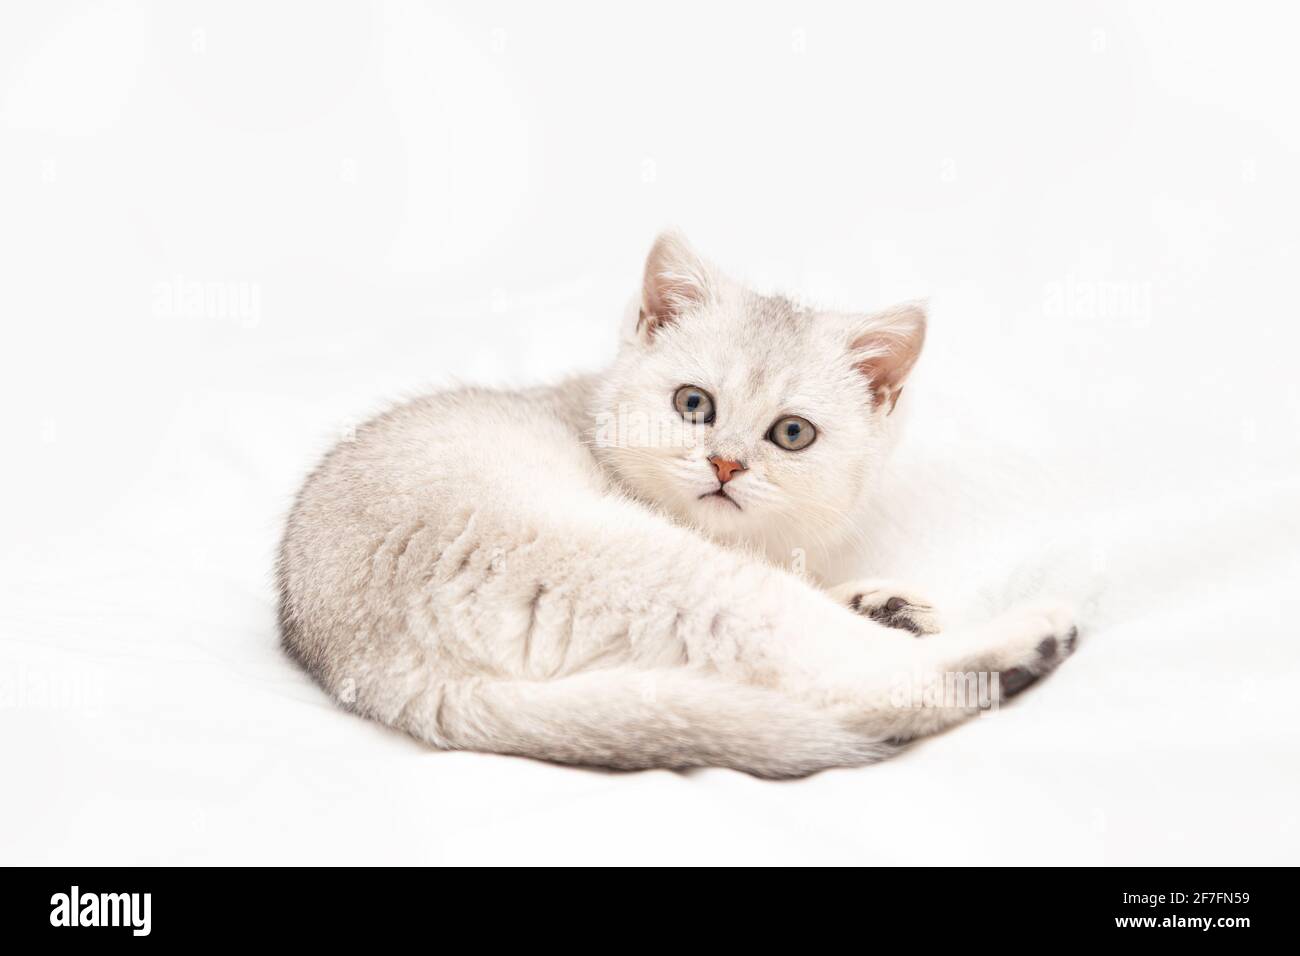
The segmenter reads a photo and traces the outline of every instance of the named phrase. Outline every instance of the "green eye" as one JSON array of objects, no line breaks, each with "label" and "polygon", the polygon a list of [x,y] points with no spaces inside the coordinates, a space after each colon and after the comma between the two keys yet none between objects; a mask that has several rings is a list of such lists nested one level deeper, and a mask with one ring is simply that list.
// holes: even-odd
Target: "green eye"
[{"label": "green eye", "polygon": [[693,385],[683,385],[675,392],[673,400],[674,407],[687,422],[707,424],[713,422],[715,415],[714,401],[709,393]]},{"label": "green eye", "polygon": [[812,444],[816,436],[816,429],[809,421],[797,416],[789,416],[777,420],[773,425],[767,436],[770,441],[784,449],[792,451],[802,450]]}]

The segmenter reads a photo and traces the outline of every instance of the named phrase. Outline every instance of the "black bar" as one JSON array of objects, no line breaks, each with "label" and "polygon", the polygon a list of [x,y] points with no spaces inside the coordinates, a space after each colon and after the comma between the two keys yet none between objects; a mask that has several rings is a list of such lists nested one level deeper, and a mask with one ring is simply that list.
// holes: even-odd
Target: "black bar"
[{"label": "black bar", "polygon": [[[1295,873],[1288,869],[1180,868],[1148,869],[877,869],[816,875],[764,874],[757,890],[750,875],[630,874],[594,879],[584,873],[539,880],[536,874],[457,874],[414,869],[139,869],[53,868],[4,870],[0,911],[7,942],[58,943],[72,937],[86,943],[247,942],[264,937],[331,946],[366,945],[397,932],[427,934],[429,947],[453,946],[466,930],[489,930],[485,942],[501,930],[587,933],[601,925],[603,935],[624,925],[635,939],[648,932],[669,935],[689,946],[689,932],[775,942],[851,932],[868,949],[900,934],[925,945],[993,945],[1039,933],[1068,941],[1128,940],[1134,943],[1234,945],[1288,929],[1292,916],[1288,906]],[[118,917],[119,926],[52,925],[66,915],[58,910],[74,886],[86,912]],[[149,894],[147,935],[143,933],[143,894]],[[103,908],[99,894],[115,895]]]}]

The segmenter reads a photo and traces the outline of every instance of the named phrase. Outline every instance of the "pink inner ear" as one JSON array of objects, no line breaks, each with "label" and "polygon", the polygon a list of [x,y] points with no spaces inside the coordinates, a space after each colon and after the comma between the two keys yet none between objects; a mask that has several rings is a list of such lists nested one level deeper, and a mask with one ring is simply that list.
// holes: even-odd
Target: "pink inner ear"
[{"label": "pink inner ear", "polygon": [[706,298],[708,287],[708,268],[681,236],[675,233],[666,233],[658,237],[647,258],[643,282],[643,305],[638,323],[638,330],[651,337],[659,328],[676,320],[683,311],[701,302]]},{"label": "pink inner ear", "polygon": [[886,414],[890,414],[896,406],[904,384],[920,354],[925,339],[926,317],[924,309],[921,305],[907,305],[868,317],[866,324],[852,343],[852,351],[858,355],[854,365],[870,380],[875,406],[886,408]]}]

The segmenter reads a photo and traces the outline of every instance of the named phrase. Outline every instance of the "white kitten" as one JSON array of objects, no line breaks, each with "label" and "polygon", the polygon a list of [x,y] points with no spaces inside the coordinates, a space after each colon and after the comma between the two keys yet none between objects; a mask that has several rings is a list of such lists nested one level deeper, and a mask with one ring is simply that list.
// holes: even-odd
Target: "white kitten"
[{"label": "white kitten", "polygon": [[[278,568],[284,646],[344,705],[443,748],[473,749],[624,768],[721,765],[773,777],[877,760],[902,741],[941,729],[1021,689],[1074,649],[1069,615],[1055,606],[1021,610],[973,631],[942,632],[924,599],[877,582],[841,582],[837,569],[862,531],[858,520],[893,436],[895,406],[924,339],[925,312],[914,304],[871,315],[821,313],[747,291],[714,270],[675,235],[664,235],[649,253],[637,330],[606,374],[515,393],[469,389],[424,397],[386,412],[332,451],[303,487],[288,522]],[[805,578],[780,568],[794,555],[807,564]]]}]

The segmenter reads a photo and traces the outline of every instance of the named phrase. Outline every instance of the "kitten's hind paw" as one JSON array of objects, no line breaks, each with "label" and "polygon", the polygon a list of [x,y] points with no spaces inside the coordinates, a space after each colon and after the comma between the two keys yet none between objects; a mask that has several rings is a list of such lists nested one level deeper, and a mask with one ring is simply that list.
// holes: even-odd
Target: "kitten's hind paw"
[{"label": "kitten's hind paw", "polygon": [[901,587],[892,582],[879,580],[847,582],[829,590],[829,594],[853,611],[888,627],[906,630],[918,637],[938,633],[941,629],[940,620],[931,603],[913,590]]},{"label": "kitten's hind paw", "polygon": [[960,663],[955,669],[1000,672],[1001,699],[1010,700],[1053,671],[1074,652],[1079,640],[1079,632],[1072,611],[1064,604],[1040,603],[1013,609],[976,631],[975,643],[983,648],[978,654]]},{"label": "kitten's hind paw", "polygon": [[1022,665],[1012,666],[1003,670],[1000,676],[1002,698],[1008,700],[1016,696],[1055,669],[1076,649],[1079,633],[1076,625],[1056,627],[1055,632],[1041,638],[1033,649],[1032,655]]}]

